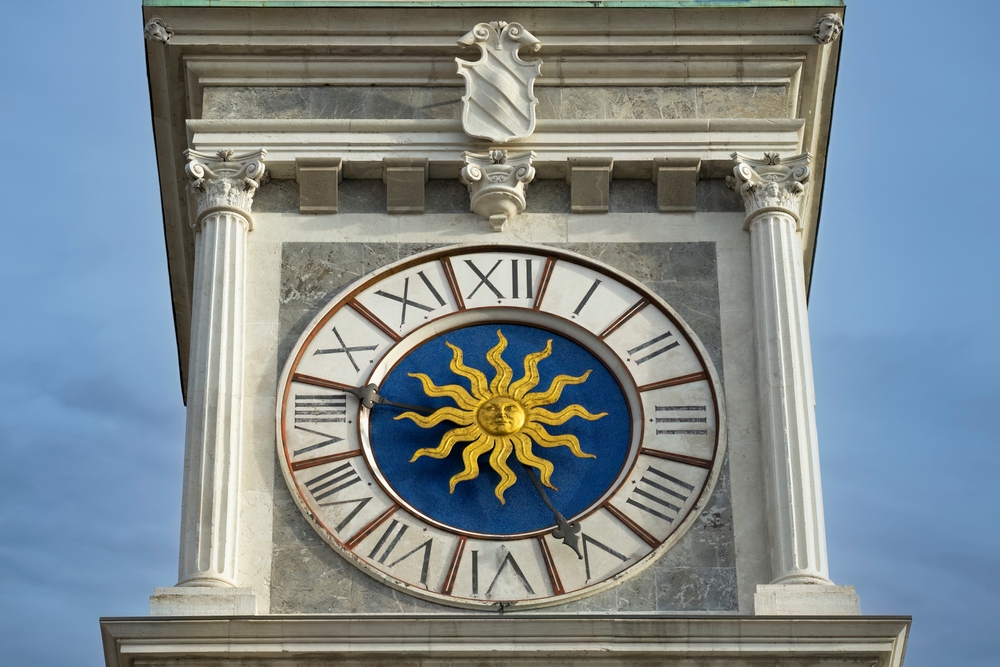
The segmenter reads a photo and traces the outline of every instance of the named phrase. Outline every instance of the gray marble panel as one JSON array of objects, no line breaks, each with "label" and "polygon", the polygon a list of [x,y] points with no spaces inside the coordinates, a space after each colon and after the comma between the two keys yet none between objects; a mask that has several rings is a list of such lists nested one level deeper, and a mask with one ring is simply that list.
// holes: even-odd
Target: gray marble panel
[{"label": "gray marble panel", "polygon": [[[568,604],[550,607],[546,611],[586,612],[605,611],[735,612],[738,608],[729,467],[726,460],[713,493],[693,526],[671,550],[641,573],[604,592]],[[301,515],[277,469],[274,496],[271,613],[333,613],[414,612],[455,613],[454,609],[428,603],[385,586],[359,570],[326,546]],[[639,279],[671,303],[701,339],[721,373],[721,339],[715,243],[697,243],[658,243],[556,244],[609,264]],[[283,364],[298,337],[320,308],[347,284],[385,264],[428,249],[432,245],[387,243],[284,243],[282,250],[282,282],[280,296],[279,364]]]},{"label": "gray marble panel", "polygon": [[553,180],[534,180],[525,188],[526,206],[526,211],[536,213],[568,213],[570,209],[570,185],[564,180]]},{"label": "gray marble panel", "polygon": [[298,212],[300,203],[299,186],[295,180],[269,180],[265,185],[258,189],[254,196],[252,212],[256,213],[261,212],[275,213],[280,212]]},{"label": "gray marble panel", "polygon": [[429,214],[436,213],[470,213],[470,197],[467,186],[456,179],[434,179],[428,181],[425,186],[425,213]]},{"label": "gray marble panel", "polygon": [[381,180],[371,179],[358,180],[350,179],[340,183],[339,190],[339,213],[364,213],[385,214],[387,209],[387,187]]},{"label": "gray marble panel", "polygon": [[698,182],[696,189],[696,206],[698,212],[733,212],[742,213],[746,211],[740,195],[729,187],[724,179],[706,179]]},{"label": "gray marble panel", "polygon": [[657,196],[657,186],[650,180],[628,180],[619,179],[611,181],[609,196],[609,213],[658,213]]},{"label": "gray marble panel", "polygon": [[[463,87],[373,86],[252,87],[222,87],[208,86],[203,91],[202,117],[208,119],[261,119],[272,118],[295,119],[459,119]],[[538,119],[614,119],[618,120],[700,118],[787,118],[787,92],[785,86],[718,86],[622,87],[538,87],[535,91],[539,101],[536,111]]]}]

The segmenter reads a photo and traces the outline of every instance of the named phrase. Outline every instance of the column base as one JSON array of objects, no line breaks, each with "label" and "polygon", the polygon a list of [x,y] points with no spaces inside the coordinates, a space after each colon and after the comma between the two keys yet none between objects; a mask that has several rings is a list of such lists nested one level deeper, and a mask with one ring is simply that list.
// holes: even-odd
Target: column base
[{"label": "column base", "polygon": [[810,584],[770,584],[757,586],[754,598],[754,615],[759,616],[855,616],[860,615],[860,600],[853,586],[845,586]]},{"label": "column base", "polygon": [[155,588],[154,593],[150,598],[149,616],[250,616],[258,614],[257,600],[252,588],[227,588],[192,586]]}]

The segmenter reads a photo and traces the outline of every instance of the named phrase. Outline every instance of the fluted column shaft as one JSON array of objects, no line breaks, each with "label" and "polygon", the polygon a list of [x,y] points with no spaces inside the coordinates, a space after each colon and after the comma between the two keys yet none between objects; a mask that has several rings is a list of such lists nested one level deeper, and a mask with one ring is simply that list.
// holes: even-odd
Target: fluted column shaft
[{"label": "fluted column shaft", "polygon": [[246,237],[252,228],[251,209],[253,196],[264,172],[263,152],[237,156],[224,150],[214,157],[189,150],[187,170],[198,207],[195,229],[195,262],[187,400],[188,400],[178,586],[237,586],[238,505],[242,426],[246,260]]},{"label": "fluted column shaft", "polygon": [[745,226],[751,237],[752,269],[759,402],[763,442],[772,583],[800,584],[805,583],[829,584],[815,411],[815,400],[801,242],[799,232],[799,203],[810,175],[808,153],[783,161],[775,154],[767,154],[762,161],[734,153],[737,164],[731,184],[743,196],[747,212]]}]

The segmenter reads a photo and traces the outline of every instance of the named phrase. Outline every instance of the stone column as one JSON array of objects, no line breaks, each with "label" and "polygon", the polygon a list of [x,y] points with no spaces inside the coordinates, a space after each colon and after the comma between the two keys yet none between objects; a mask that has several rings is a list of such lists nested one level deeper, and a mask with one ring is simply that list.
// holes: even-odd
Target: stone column
[{"label": "stone column", "polygon": [[[815,415],[815,401],[800,232],[800,205],[810,174],[808,153],[785,160],[768,152],[762,161],[734,152],[736,166],[729,184],[742,195],[747,213],[745,228],[750,234],[759,404],[763,440],[771,572],[775,586],[759,586],[756,598],[757,613],[858,613],[853,589],[842,591],[829,580]],[[814,601],[804,605],[802,595],[814,597],[819,590],[853,596],[854,611],[829,604],[827,595],[817,609]]]},{"label": "stone column", "polygon": [[195,263],[187,399],[188,403],[178,586],[237,586],[237,534],[243,398],[244,313],[247,235],[252,228],[251,209],[253,198],[264,174],[263,151],[236,156],[231,150],[212,155],[188,150],[186,172],[192,179],[190,186],[198,208],[195,220]]}]

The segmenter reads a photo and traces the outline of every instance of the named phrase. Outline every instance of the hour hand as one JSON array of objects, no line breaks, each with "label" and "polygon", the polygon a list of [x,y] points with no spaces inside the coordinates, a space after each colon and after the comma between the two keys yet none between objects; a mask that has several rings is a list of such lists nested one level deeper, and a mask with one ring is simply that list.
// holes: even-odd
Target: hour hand
[{"label": "hour hand", "polygon": [[581,528],[580,523],[570,523],[552,503],[538,478],[529,467],[522,462],[523,469],[532,482],[544,503],[554,515],[557,526],[552,533],[553,538],[561,540],[577,554],[579,558],[583,559],[579,546],[579,535]]},{"label": "hour hand", "polygon": [[412,411],[424,414],[430,414],[434,411],[430,408],[419,406],[414,406],[400,403],[387,399],[378,393],[378,386],[372,383],[362,387],[348,387],[343,390],[357,397],[362,405],[368,409],[372,409],[375,403]]}]

